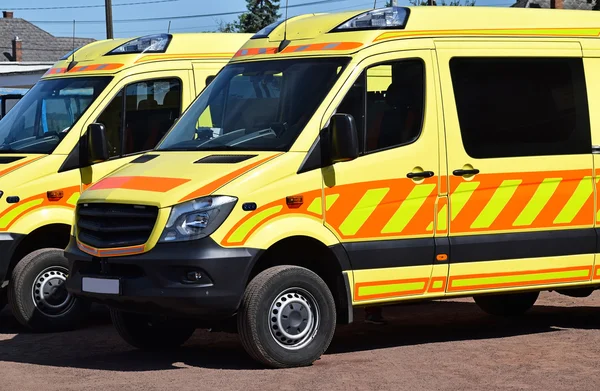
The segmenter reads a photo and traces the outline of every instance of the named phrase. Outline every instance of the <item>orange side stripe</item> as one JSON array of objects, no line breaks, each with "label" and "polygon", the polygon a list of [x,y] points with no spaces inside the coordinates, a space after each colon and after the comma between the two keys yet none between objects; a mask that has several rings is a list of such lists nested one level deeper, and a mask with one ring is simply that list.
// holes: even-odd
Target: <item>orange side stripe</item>
[{"label": "orange side stripe", "polygon": [[108,177],[98,182],[88,190],[124,189],[158,192],[166,192],[172,189],[190,181],[190,179],[161,177],[137,176],[125,176],[121,177]]},{"label": "orange side stripe", "polygon": [[[564,282],[573,282],[589,280],[591,278],[592,268],[591,266],[587,266],[583,267],[579,266],[577,267],[573,267],[550,269],[510,272],[504,272],[484,274],[479,274],[465,275],[450,277],[448,291],[466,291],[487,289],[513,287],[518,287],[532,285],[541,285]],[[556,278],[544,280],[518,281],[492,284],[472,285],[466,287],[454,288],[452,283],[457,280],[482,278],[499,277],[516,276],[520,275],[552,273],[561,272],[578,271],[583,270],[588,271],[588,274],[586,278],[579,277],[568,277]]]},{"label": "orange side stripe", "polygon": [[209,183],[180,199],[179,202],[183,202],[186,201],[211,194],[216,190],[232,180],[240,176],[254,168],[274,158],[280,154],[277,154],[260,160],[234,171],[229,174],[222,177],[214,181]]}]

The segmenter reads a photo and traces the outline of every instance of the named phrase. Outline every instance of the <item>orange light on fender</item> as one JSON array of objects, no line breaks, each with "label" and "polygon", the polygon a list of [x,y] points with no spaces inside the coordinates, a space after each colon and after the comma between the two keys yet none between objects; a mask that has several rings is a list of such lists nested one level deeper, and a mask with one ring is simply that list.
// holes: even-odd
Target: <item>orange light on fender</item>
[{"label": "orange light on fender", "polygon": [[300,207],[303,203],[303,195],[296,195],[294,196],[287,196],[286,199],[286,204],[291,208],[296,208]]},{"label": "orange light on fender", "polygon": [[62,199],[64,195],[64,194],[63,190],[56,190],[52,191],[48,191],[47,193],[47,197],[49,201],[58,201]]},{"label": "orange light on fender", "polygon": [[436,256],[436,260],[439,261],[447,261],[448,259],[448,255],[446,254],[439,254]]}]

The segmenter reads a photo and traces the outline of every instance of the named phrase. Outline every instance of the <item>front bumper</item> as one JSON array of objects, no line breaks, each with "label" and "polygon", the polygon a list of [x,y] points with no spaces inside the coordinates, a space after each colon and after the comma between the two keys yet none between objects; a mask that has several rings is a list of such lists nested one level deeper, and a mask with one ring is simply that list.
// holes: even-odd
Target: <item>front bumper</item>
[{"label": "front bumper", "polygon": [[26,235],[21,234],[9,233],[0,233],[0,289],[5,281],[8,280],[8,275],[10,263],[13,256],[14,252],[18,245],[25,236]]},{"label": "front bumper", "polygon": [[[120,310],[158,315],[182,316],[216,320],[228,318],[237,311],[252,267],[261,250],[242,248],[229,249],[221,247],[210,238],[187,242],[157,244],[151,251],[138,255],[116,257],[98,258],[83,252],[77,247],[76,241],[73,236],[64,254],[69,261],[70,272],[66,287],[68,291],[76,296],[84,297]],[[116,295],[91,293],[82,291],[82,277],[107,278],[119,278],[121,294]],[[194,283],[186,281],[186,274],[197,270],[202,276],[199,281]]]}]

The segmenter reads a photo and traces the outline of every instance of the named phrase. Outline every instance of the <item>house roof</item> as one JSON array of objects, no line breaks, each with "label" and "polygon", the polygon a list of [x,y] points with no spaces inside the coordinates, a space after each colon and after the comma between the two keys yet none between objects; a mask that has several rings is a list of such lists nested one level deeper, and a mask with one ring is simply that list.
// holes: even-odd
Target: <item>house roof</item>
[{"label": "house roof", "polygon": [[[73,37],[55,37],[42,29],[23,19],[19,18],[0,18],[0,62],[7,62],[12,60],[12,41],[16,35],[22,41],[22,62],[54,62],[73,49]],[[94,39],[82,38],[75,38],[75,48],[79,47],[94,41]]]},{"label": "house roof", "polygon": [[[551,0],[519,0],[510,7],[523,8],[551,8]],[[564,0],[563,7],[564,9],[585,10],[592,10],[594,3],[592,0]]]}]

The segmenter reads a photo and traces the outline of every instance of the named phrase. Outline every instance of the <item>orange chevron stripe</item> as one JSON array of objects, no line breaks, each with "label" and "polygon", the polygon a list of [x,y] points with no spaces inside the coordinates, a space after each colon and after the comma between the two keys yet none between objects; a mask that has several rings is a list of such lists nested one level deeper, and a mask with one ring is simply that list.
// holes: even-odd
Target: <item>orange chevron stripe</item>
[{"label": "orange chevron stripe", "polygon": [[208,195],[212,193],[216,190],[232,180],[240,176],[254,168],[280,155],[281,154],[276,154],[257,161],[232,172],[214,181],[209,183],[180,199],[179,202],[182,202],[194,199],[199,197]]},{"label": "orange chevron stripe", "polygon": [[158,192],[166,192],[190,181],[190,179],[180,178],[159,177],[139,176],[116,176],[103,179],[90,187],[89,190],[122,189],[147,191]]},{"label": "orange chevron stripe", "polygon": [[43,157],[44,156],[39,156],[31,158],[26,158],[16,161],[19,162],[9,167],[2,170],[0,170],[0,176],[2,176],[6,174],[30,163]]}]

